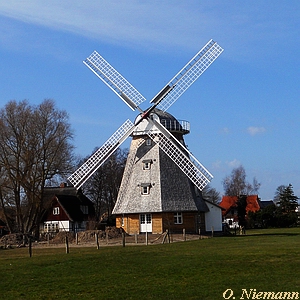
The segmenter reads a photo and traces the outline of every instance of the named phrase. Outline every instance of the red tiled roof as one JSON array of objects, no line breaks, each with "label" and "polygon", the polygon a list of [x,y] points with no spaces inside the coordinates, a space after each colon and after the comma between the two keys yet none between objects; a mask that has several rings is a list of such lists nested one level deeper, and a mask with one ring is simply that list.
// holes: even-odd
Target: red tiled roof
[{"label": "red tiled roof", "polygon": [[248,213],[250,211],[255,212],[259,210],[260,210],[260,204],[259,206],[258,196],[256,195],[250,195],[248,196],[247,197],[247,201],[246,212]]},{"label": "red tiled roof", "polygon": [[[236,196],[223,196],[222,199],[221,203],[219,205],[225,209],[222,213],[224,215],[228,214],[228,213],[232,208],[236,208],[237,206],[238,197]],[[246,213],[248,213],[250,211],[255,212],[259,210],[260,210],[260,208],[258,200],[258,195],[249,195],[247,196],[247,200]]]}]

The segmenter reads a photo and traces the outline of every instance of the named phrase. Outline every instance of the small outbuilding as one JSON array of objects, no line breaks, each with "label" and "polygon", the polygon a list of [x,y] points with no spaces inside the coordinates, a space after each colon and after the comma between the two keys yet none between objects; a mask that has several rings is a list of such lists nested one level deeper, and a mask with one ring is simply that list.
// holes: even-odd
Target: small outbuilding
[{"label": "small outbuilding", "polygon": [[42,219],[40,230],[41,233],[53,233],[61,231],[74,232],[82,231],[88,229],[89,222],[93,220],[95,216],[95,211],[93,202],[88,199],[81,191],[73,187],[65,186],[67,185],[62,183],[60,187],[53,187],[45,188],[45,199],[48,204],[48,206]]}]

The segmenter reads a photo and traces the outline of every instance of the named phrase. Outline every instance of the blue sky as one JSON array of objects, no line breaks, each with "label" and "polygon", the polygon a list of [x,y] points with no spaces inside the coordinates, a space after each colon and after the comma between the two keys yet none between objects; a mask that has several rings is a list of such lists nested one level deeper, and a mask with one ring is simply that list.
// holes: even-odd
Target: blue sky
[{"label": "blue sky", "polygon": [[[263,200],[272,199],[278,185],[292,183],[296,195],[300,197],[300,124],[299,120],[300,112],[299,96],[300,92],[300,2],[296,0],[238,1],[234,0],[140,1],[134,0],[122,1],[58,0],[46,1],[30,0],[24,1],[0,0],[0,104],[2,108],[11,99],[19,101],[26,99],[32,104],[37,104],[47,98],[54,99],[58,108],[68,111],[75,138],[76,153],[84,157],[103,144],[127,118],[134,119],[136,115],[81,62],[95,49],[149,100],[176,74],[207,41],[214,39],[226,50],[213,64],[168,111],[179,119],[188,120],[191,125],[191,133],[184,138],[190,150],[210,171],[215,176],[210,185],[223,194],[222,180],[236,167],[243,165],[246,171],[248,181],[252,182],[253,176],[262,184],[259,193]],[[146,108],[148,103],[143,103],[142,108]]]}]

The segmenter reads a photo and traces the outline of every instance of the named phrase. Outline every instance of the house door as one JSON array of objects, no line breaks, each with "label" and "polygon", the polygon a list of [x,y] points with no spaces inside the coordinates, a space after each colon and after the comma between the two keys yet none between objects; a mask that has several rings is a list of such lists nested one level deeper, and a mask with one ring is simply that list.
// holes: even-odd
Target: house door
[{"label": "house door", "polygon": [[140,214],[140,232],[152,232],[152,218],[151,214]]}]

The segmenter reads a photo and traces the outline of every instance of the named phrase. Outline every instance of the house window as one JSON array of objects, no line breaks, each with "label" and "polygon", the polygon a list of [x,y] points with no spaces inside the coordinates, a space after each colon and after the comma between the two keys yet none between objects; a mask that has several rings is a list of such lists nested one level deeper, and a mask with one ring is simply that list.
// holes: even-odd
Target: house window
[{"label": "house window", "polygon": [[59,215],[60,211],[59,213],[59,207],[54,207],[53,210],[53,215]]},{"label": "house window", "polygon": [[183,222],[182,213],[174,213],[174,224],[182,224]]}]

